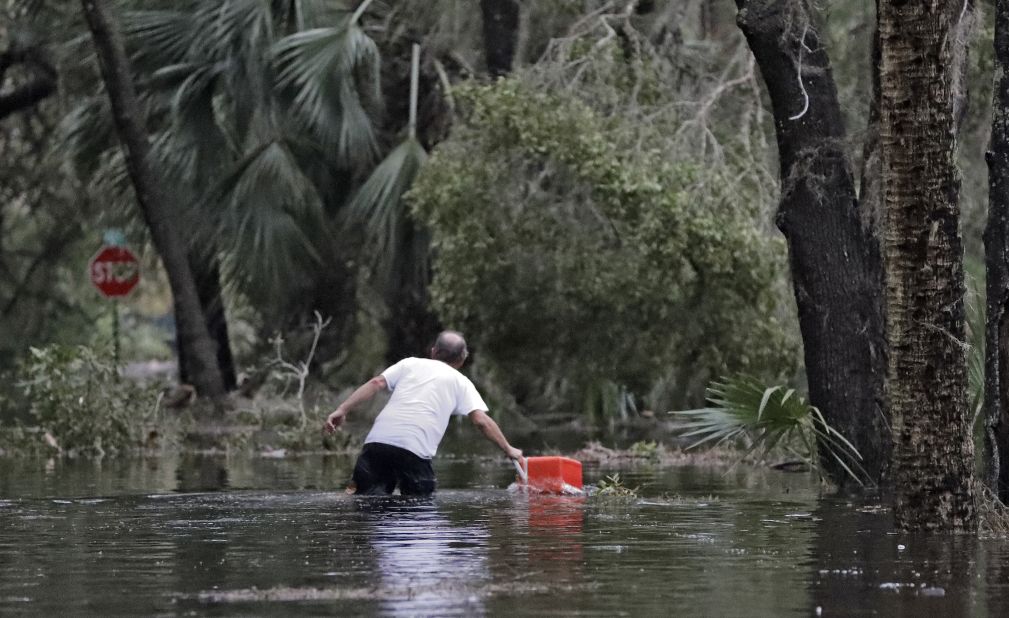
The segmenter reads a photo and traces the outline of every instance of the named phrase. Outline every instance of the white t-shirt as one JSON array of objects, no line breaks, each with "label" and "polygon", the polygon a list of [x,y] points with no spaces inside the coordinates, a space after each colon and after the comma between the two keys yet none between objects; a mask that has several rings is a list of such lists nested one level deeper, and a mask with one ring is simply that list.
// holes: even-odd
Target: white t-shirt
[{"label": "white t-shirt", "polygon": [[389,367],[382,374],[393,394],[378,416],[364,443],[378,442],[406,449],[422,458],[429,459],[434,457],[452,415],[467,415],[474,410],[488,411],[488,407],[470,380],[451,366],[437,359],[407,358]]}]

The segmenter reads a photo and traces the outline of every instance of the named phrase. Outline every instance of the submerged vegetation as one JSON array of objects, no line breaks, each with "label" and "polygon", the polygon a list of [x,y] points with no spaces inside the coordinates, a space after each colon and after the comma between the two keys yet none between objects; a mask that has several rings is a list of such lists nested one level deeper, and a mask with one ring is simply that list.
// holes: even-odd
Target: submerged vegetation
[{"label": "submerged vegetation", "polygon": [[314,419],[320,415],[320,402],[332,399],[333,393],[311,386],[306,389],[305,363],[270,363],[259,394],[255,399],[235,398],[231,408],[209,425],[201,417],[209,412],[200,403],[193,404],[191,388],[175,389],[161,381],[138,381],[120,376],[110,350],[53,345],[35,349],[14,375],[18,387],[6,403],[9,409],[21,409],[22,417],[0,424],[0,453],[43,456],[96,457],[141,453],[156,454],[166,449],[208,452],[244,451],[279,457],[287,452],[342,451],[350,449],[356,434],[346,433],[322,439]]},{"label": "submerged vegetation", "polygon": [[113,454],[139,445],[151,415],[156,413],[158,400],[155,392],[119,377],[110,351],[101,352],[85,347],[69,347],[55,345],[42,348],[31,348],[30,355],[17,374],[18,398],[24,405],[29,415],[31,432],[23,427],[7,438],[18,445],[58,453],[97,455]]},{"label": "submerged vegetation", "polygon": [[589,494],[592,496],[614,498],[637,498],[639,493],[638,488],[627,486],[621,478],[619,473],[615,473],[606,476],[597,483],[595,489]]}]

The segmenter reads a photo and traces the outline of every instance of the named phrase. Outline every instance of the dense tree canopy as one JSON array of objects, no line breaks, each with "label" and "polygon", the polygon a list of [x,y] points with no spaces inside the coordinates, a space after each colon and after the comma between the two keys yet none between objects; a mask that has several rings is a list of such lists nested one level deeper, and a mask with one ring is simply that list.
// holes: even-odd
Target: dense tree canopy
[{"label": "dense tree canopy", "polygon": [[759,207],[730,193],[732,170],[705,171],[671,147],[663,136],[678,129],[678,116],[668,113],[657,68],[641,67],[639,104],[621,103],[632,88],[616,45],[590,61],[595,75],[580,88],[548,92],[535,88],[537,79],[556,78],[557,65],[488,86],[456,90],[463,118],[423,171],[411,196],[418,216],[432,232],[435,261],[433,300],[444,322],[463,326],[508,383],[535,404],[576,409],[605,382],[625,387],[640,396],[660,386],[649,406],[696,399],[707,380],[725,370],[745,370],[776,379],[793,371],[794,341],[780,319],[785,315],[778,275],[784,267],[782,243],[762,229]]}]

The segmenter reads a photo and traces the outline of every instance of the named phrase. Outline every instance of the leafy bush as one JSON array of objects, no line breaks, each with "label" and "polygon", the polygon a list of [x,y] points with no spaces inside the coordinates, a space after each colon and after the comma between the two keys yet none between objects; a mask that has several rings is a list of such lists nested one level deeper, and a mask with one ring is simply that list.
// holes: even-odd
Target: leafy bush
[{"label": "leafy bush", "polygon": [[794,370],[796,341],[781,321],[780,273],[785,272],[783,242],[764,231],[753,208],[711,188],[697,189],[699,170],[688,162],[670,161],[663,150],[648,147],[654,127],[642,127],[632,118],[604,117],[570,91],[545,92],[517,78],[485,86],[465,86],[455,92],[463,114],[451,138],[434,152],[410,194],[414,214],[432,233],[435,263],[431,300],[443,323],[465,330],[484,361],[497,366],[520,405],[580,411],[600,407],[589,395],[627,390],[639,397],[648,393],[660,379],[673,375],[680,403],[698,400],[704,382],[726,371],[748,370],[774,376]]},{"label": "leafy bush", "polygon": [[155,400],[154,394],[129,381],[119,379],[110,357],[85,346],[71,347],[54,345],[42,348],[31,348],[30,354],[21,366],[18,383],[32,419],[53,449],[86,455],[101,455],[126,449],[138,445],[143,415],[153,408]]}]

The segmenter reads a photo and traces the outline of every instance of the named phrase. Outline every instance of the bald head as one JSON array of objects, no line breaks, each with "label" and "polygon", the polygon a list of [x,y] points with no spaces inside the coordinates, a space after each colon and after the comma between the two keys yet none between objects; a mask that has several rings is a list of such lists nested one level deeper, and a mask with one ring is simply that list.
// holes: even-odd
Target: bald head
[{"label": "bald head", "polygon": [[431,350],[431,357],[436,360],[442,361],[456,368],[461,367],[468,355],[466,342],[462,334],[456,331],[446,330],[439,334],[435,343]]}]

